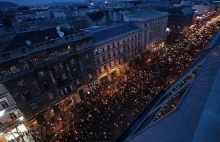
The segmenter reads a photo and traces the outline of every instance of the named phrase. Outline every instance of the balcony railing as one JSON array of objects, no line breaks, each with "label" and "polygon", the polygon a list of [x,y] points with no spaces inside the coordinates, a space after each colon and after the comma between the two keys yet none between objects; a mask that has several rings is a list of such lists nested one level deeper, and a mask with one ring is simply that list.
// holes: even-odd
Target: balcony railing
[{"label": "balcony railing", "polygon": [[35,44],[23,47],[16,50],[14,50],[9,52],[3,53],[0,54],[0,63],[2,63],[19,57],[28,55],[29,54],[34,52],[43,50],[57,46],[61,44],[67,43],[71,41],[75,41],[78,40],[91,36],[91,33],[87,32],[83,32],[85,33],[74,34],[55,39],[48,41]]}]

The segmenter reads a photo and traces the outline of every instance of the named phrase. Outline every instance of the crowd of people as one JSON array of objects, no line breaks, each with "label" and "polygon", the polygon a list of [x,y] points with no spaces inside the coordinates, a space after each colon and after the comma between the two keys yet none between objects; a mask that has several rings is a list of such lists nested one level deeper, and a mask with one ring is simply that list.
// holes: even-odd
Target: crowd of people
[{"label": "crowd of people", "polygon": [[114,77],[110,83],[102,83],[91,88],[90,88],[89,92],[85,92],[84,98],[83,98],[81,103],[75,105],[73,111],[74,117],[73,121],[67,129],[65,129],[57,135],[55,141],[66,142],[70,142],[75,141],[80,142],[87,141],[106,142],[115,140],[120,134],[132,121],[137,115],[149,102],[158,92],[166,88],[176,80],[176,78],[182,74],[204,48],[219,28],[218,25],[220,18],[217,11],[208,14],[197,20],[195,24],[191,26],[187,33],[180,36],[174,41],[172,43],[168,43],[160,50],[154,52],[148,51],[135,58],[130,64],[130,68],[124,74]]}]

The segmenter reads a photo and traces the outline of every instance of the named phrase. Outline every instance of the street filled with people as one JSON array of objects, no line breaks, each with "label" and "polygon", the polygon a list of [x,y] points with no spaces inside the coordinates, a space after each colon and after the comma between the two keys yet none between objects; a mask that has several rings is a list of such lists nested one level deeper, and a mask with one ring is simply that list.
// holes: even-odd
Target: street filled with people
[{"label": "street filled with people", "polygon": [[[197,20],[195,24],[191,26],[187,32],[179,36],[174,41],[166,43],[163,48],[152,51],[147,51],[136,57],[129,63],[129,69],[124,72],[114,76],[110,82],[105,83],[101,83],[90,88],[88,92],[85,91],[81,103],[75,105],[72,111],[74,115],[72,123],[61,132],[57,134],[54,141],[67,142],[71,142],[75,141],[80,142],[92,141],[99,142],[103,141],[106,142],[114,141],[126,128],[139,113],[152,99],[156,94],[165,89],[175,81],[192,63],[198,55],[203,51],[205,47],[211,39],[218,31],[220,18],[219,13],[215,11],[197,18]],[[174,98],[171,102],[177,103]]]}]

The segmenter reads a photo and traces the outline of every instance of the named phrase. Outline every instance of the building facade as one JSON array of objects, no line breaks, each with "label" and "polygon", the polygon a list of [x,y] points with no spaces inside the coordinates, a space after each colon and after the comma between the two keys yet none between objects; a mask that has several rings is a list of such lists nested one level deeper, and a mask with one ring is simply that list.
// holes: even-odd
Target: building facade
[{"label": "building facade", "polygon": [[141,31],[138,27],[131,23],[122,23],[124,24],[119,24],[117,25],[104,28],[103,29],[92,32],[93,36],[93,52],[96,65],[96,73],[98,78],[97,79],[103,81],[101,82],[111,81],[114,76],[122,71],[125,64],[142,50],[141,37]]},{"label": "building facade", "polygon": [[125,23],[117,24],[110,26],[104,27],[98,30],[92,31],[93,37],[93,48],[94,57],[96,65],[96,69],[97,79],[103,81],[101,82],[111,81],[114,76],[122,71],[124,71],[128,66],[129,61],[141,52],[146,50],[150,50],[155,51],[161,49],[163,46],[163,40],[165,39],[168,17],[167,13],[160,12],[155,10],[148,11],[144,10],[139,11],[124,13],[124,18]]},{"label": "building facade", "polygon": [[[0,92],[5,96],[6,91],[6,99],[2,99],[0,103],[2,104],[1,112],[6,112],[9,107],[13,106],[21,112],[21,114],[26,120],[33,119],[39,123],[42,123],[42,119],[38,119],[39,115],[44,117],[46,119],[51,119],[45,115],[46,111],[52,111],[48,107],[52,108],[55,103],[58,108],[63,105],[58,102],[65,98],[69,98],[70,104],[74,103],[73,101],[75,96],[72,93],[77,92],[77,88],[90,82],[93,78],[94,73],[93,72],[94,65],[93,52],[91,47],[92,41],[90,33],[86,32],[75,32],[65,29],[55,28],[40,31],[34,31],[17,34],[1,52],[1,57],[0,62],[1,66],[0,71],[0,78],[1,88],[5,88],[5,92]],[[14,111],[15,116],[12,117],[15,120],[19,118]],[[5,122],[1,121],[2,125],[5,126]],[[3,134],[7,134],[6,128]],[[61,102],[66,105],[65,102]]]},{"label": "building facade", "polygon": [[164,12],[161,12],[156,10],[150,9],[152,10],[141,10],[141,9],[134,12],[132,11],[124,15],[124,21],[130,21],[132,22],[141,29],[141,40],[142,44],[146,50],[153,50],[155,51],[163,47],[163,42],[165,38],[168,19],[168,14]]},{"label": "building facade", "polygon": [[157,10],[164,12],[168,12],[169,16],[168,17],[168,26],[167,24],[168,32],[170,32],[176,34],[178,34],[182,32],[185,32],[191,25],[193,21],[194,10],[190,7],[179,7],[175,8],[171,7],[173,8],[162,8]]}]

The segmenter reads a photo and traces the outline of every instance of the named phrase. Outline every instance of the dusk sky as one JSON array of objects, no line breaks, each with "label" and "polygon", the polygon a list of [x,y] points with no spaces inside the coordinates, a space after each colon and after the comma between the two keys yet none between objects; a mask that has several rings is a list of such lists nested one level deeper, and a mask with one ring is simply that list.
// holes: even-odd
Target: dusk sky
[{"label": "dusk sky", "polygon": [[28,5],[43,4],[55,2],[84,2],[87,0],[4,0],[6,1],[15,3],[21,5]]}]

